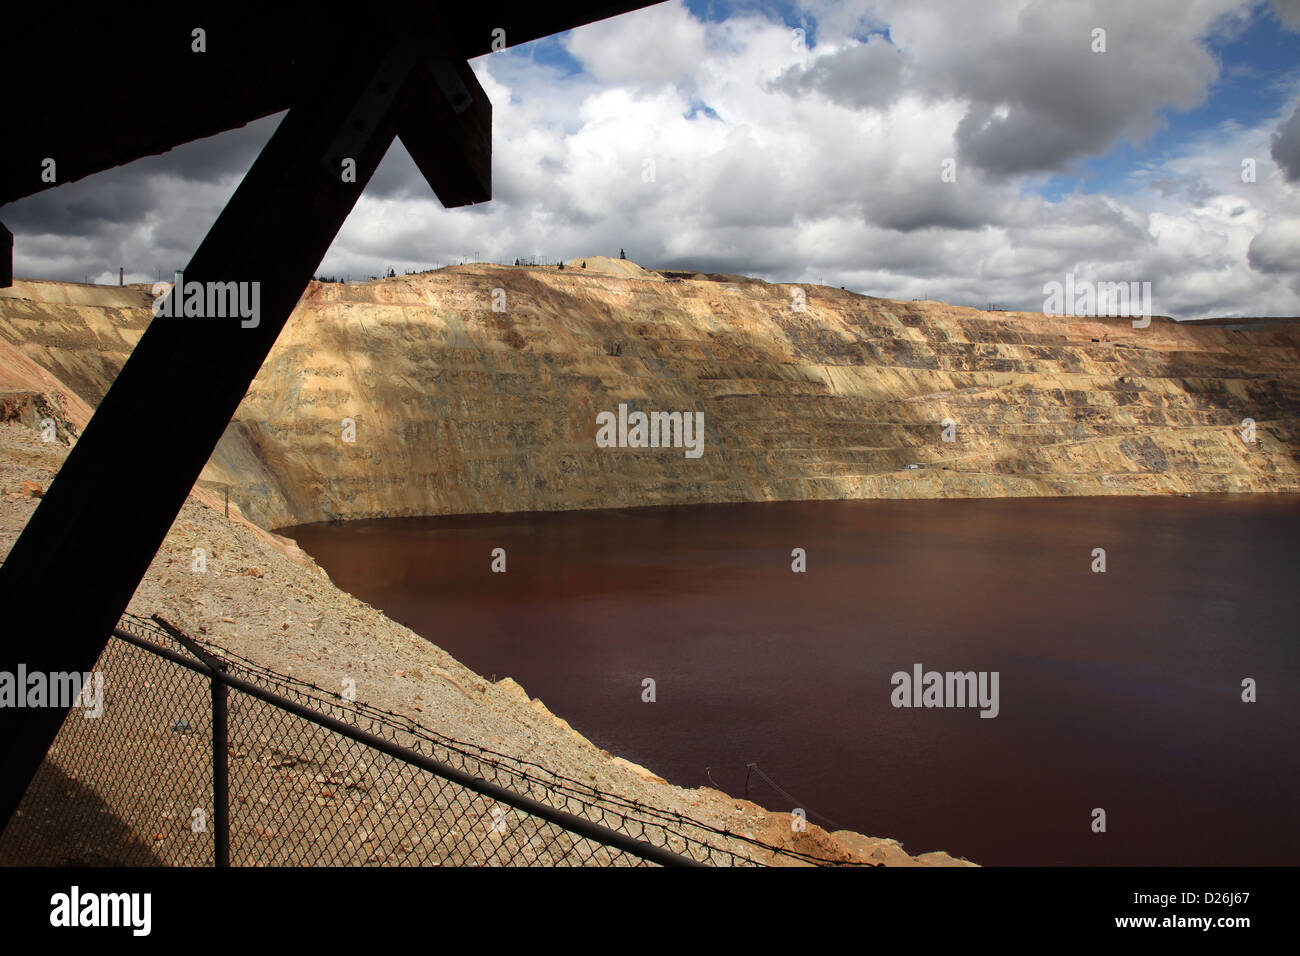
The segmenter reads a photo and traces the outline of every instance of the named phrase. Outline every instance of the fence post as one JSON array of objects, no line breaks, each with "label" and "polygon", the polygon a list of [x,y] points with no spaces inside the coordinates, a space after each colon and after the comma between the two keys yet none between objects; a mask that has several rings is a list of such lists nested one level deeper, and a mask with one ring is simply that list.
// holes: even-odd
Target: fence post
[{"label": "fence post", "polygon": [[213,769],[214,855],[214,867],[229,867],[229,755],[227,725],[227,704],[228,690],[219,670],[214,670],[211,681],[212,693]]},{"label": "fence post", "polygon": [[229,762],[227,706],[228,688],[225,679],[226,664],[212,656],[179,629],[155,613],[150,618],[174,639],[192,653],[203,665],[200,670],[209,675],[211,684],[214,853],[213,867],[229,867]]}]

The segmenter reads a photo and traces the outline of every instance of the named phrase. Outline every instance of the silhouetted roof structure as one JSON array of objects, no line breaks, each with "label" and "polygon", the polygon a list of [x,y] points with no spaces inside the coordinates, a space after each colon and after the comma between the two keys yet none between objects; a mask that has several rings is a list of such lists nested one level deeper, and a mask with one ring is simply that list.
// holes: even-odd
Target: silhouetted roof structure
[{"label": "silhouetted roof structure", "polygon": [[[8,40],[0,65],[0,82],[8,92],[3,119],[5,149],[0,150],[0,204],[289,109],[315,79],[322,65],[346,60],[358,29],[356,21],[314,4],[222,3],[87,5],[71,17],[41,4],[15,5],[0,15],[0,30]],[[388,18],[416,30],[438,29],[460,61],[492,52],[495,39],[499,47],[517,45],[653,3],[576,0],[565,2],[490,4],[456,3],[370,3],[358,9],[357,18],[372,22]],[[413,111],[398,133],[415,158],[429,151],[424,138],[440,133],[428,116]],[[441,197],[448,206],[489,198],[468,188],[462,196]],[[57,161],[57,182],[41,179],[42,162],[49,157]],[[204,29],[205,52],[194,53],[192,30]]]},{"label": "silhouetted roof structure", "polygon": [[[457,207],[491,197],[491,106],[466,59],[650,4],[642,2],[557,2],[487,5],[375,0],[345,16],[330,6],[206,2],[58,9],[32,4],[0,12],[5,49],[0,61],[0,83],[6,91],[0,159],[0,204],[280,112],[287,113],[185,269],[185,286],[209,290],[247,282],[261,290],[258,315],[155,316],[0,569],[0,605],[5,614],[0,671],[89,672],[236,408],[348,214],[395,138],[399,137],[444,205]],[[0,708],[0,823],[10,818],[66,716],[58,708]],[[9,284],[9,233],[0,226],[0,286]]]}]

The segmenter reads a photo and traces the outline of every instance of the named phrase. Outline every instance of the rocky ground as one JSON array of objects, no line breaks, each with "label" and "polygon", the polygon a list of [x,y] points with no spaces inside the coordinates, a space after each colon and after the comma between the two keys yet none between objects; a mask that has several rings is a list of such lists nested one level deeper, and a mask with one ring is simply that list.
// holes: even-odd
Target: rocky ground
[{"label": "rocky ground", "polygon": [[[804,833],[792,832],[791,817],[710,789],[682,789],[591,744],[508,677],[491,682],[372,607],[335,588],[320,568],[293,543],[244,521],[235,508],[227,520],[220,502],[198,490],[188,499],[128,608],[143,617],[158,613],[187,632],[266,667],[328,689],[341,689],[347,679],[355,682],[358,701],[408,717],[444,735],[507,754],[521,756],[574,780],[771,844],[835,860],[905,865],[963,865],[942,852],[911,855],[895,841],[843,832],[828,834],[810,823]],[[43,442],[31,423],[15,420],[0,425],[0,557],[6,556],[67,453],[65,444]],[[203,571],[196,570],[196,552],[202,550]]]}]

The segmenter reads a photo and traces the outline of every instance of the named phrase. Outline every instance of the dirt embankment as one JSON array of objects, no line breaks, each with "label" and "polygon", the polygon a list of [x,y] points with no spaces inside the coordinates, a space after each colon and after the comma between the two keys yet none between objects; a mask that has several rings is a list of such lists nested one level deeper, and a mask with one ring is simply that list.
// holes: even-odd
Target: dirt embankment
[{"label": "dirt embankment", "polygon": [[[248,523],[235,513],[226,520],[222,502],[198,490],[188,499],[128,608],[143,617],[156,612],[193,634],[272,669],[330,688],[342,688],[345,678],[354,681],[358,700],[411,718],[444,735],[531,760],[559,774],[642,803],[687,815],[720,828],[826,859],[905,865],[968,865],[943,853],[909,854],[896,841],[848,833],[830,834],[810,823],[806,832],[793,832],[790,813],[774,812],[711,789],[685,789],[668,784],[650,771],[598,749],[509,678],[493,682],[467,669],[444,651],[332,585],[324,573],[291,542]],[[0,559],[5,558],[38,503],[30,489],[46,489],[68,451],[61,442],[45,443],[33,424],[0,423]],[[195,549],[203,549],[204,571],[195,571]]]}]

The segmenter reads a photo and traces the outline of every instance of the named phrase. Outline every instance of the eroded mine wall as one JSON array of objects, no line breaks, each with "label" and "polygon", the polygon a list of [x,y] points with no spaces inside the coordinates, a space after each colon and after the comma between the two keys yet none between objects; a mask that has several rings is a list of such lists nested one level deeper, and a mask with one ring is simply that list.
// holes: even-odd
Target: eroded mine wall
[{"label": "eroded mine wall", "polygon": [[[1140,330],[1126,318],[1096,319],[973,310],[932,302],[898,302],[817,286],[776,285],[733,277],[670,278],[630,267],[620,276],[595,270],[471,265],[365,283],[312,283],[201,478],[204,486],[231,485],[231,500],[263,527],[366,517],[816,498],[1300,492],[1300,323],[1291,320],[1189,325],[1158,318]],[[0,337],[94,407],[151,319],[148,287],[111,288],[19,280],[0,294]],[[597,415],[631,411],[704,413],[703,454],[690,458],[684,448],[597,447]]]}]

